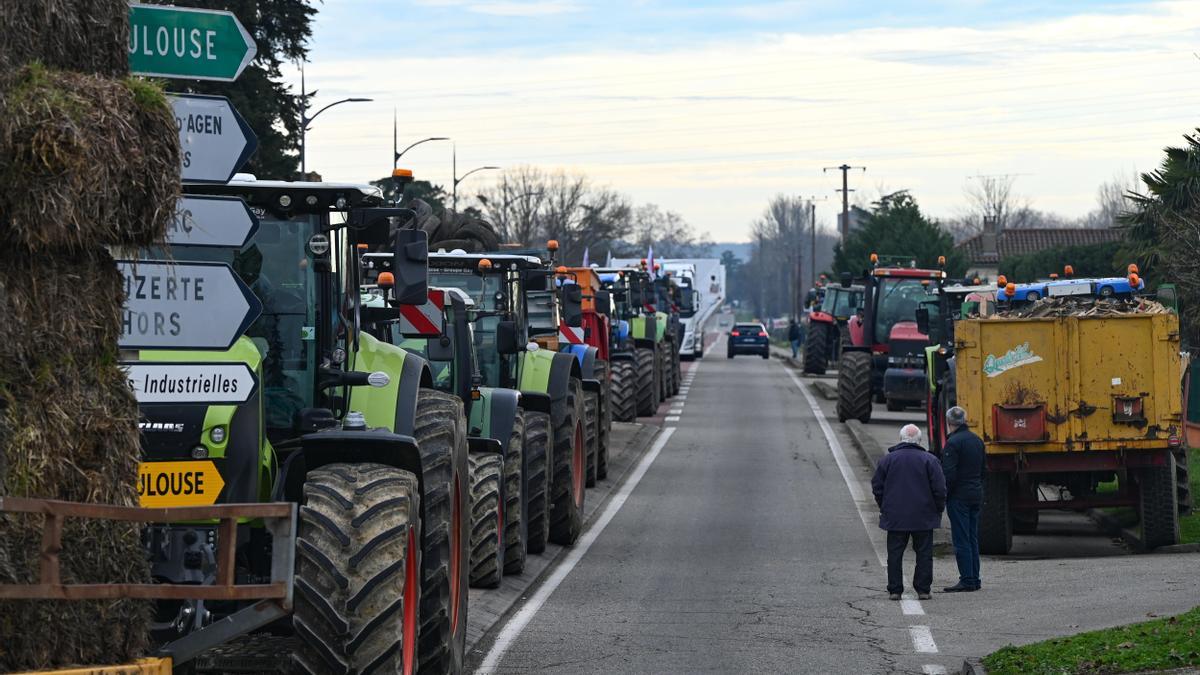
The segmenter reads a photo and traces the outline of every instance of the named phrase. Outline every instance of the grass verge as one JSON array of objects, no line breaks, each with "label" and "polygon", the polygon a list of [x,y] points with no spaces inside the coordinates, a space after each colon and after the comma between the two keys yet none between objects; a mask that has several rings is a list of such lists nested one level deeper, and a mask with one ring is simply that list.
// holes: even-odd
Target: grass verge
[{"label": "grass verge", "polygon": [[[1200,543],[1200,507],[1191,513],[1180,517],[1180,543]],[[1123,528],[1140,527],[1139,518],[1136,509],[1129,507],[1102,508],[1101,511],[1111,516],[1119,522]],[[1193,497],[1200,496],[1200,448],[1189,448],[1188,453],[1189,476]],[[1097,493],[1117,492],[1117,481],[1107,483],[1102,483],[1097,488]]]},{"label": "grass verge", "polygon": [[1176,668],[1200,665],[1200,606],[1181,615],[1058,638],[1019,647],[1008,645],[984,658],[983,665],[992,675],[1057,675],[1061,674],[1096,675]]}]

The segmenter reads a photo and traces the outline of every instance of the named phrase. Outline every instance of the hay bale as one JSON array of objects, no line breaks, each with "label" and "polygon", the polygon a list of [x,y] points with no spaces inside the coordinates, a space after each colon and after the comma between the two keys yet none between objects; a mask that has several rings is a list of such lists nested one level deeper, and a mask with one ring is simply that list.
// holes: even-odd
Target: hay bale
[{"label": "hay bale", "polygon": [[[123,279],[104,250],[32,256],[9,250],[0,252],[0,357],[0,494],[124,505],[137,505],[136,479],[140,454],[136,403],[119,364],[116,343],[121,327]],[[0,671],[84,664],[119,663],[146,653],[151,606],[146,601],[30,602],[0,602]],[[64,531],[61,569],[64,582],[148,582],[149,572],[136,524],[69,519]],[[0,583],[29,583],[37,578],[41,517],[8,514],[0,519]]]},{"label": "hay bale", "polygon": [[0,72],[6,72],[35,61],[60,69],[111,76],[121,76],[128,73],[129,5],[125,0],[4,0],[0,5],[0,33],[4,38],[0,43]]},{"label": "hay bale", "polygon": [[0,77],[0,246],[18,246],[34,253],[59,249],[79,250],[104,246],[149,246],[162,241],[180,189],[178,137],[173,113],[162,91],[152,82],[131,78],[116,80],[51,70],[34,63]]}]

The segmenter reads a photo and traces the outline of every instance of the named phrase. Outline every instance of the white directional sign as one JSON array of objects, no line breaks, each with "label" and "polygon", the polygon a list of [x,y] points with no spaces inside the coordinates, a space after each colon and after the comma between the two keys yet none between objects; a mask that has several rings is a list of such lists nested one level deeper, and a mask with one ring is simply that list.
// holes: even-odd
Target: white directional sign
[{"label": "white directional sign", "polygon": [[171,95],[171,100],[178,129],[181,155],[181,176],[184,183],[227,183],[257,147],[257,137],[225,97],[193,95]]},{"label": "white directional sign", "polygon": [[257,229],[258,221],[245,202],[239,197],[184,195],[177,203],[175,216],[168,227],[167,240],[171,246],[199,246],[241,248]]},{"label": "white directional sign", "polygon": [[176,264],[160,261],[136,261],[122,260],[117,263],[125,279],[126,302],[123,318],[123,332],[118,345],[124,349],[228,349],[259,315],[262,308],[261,302],[225,263],[185,263]]},{"label": "white directional sign", "polygon": [[129,383],[139,403],[144,404],[171,403],[239,404],[247,401],[253,394],[257,384],[255,376],[247,364],[233,362],[219,363],[182,363],[134,362],[122,364],[128,375]]}]

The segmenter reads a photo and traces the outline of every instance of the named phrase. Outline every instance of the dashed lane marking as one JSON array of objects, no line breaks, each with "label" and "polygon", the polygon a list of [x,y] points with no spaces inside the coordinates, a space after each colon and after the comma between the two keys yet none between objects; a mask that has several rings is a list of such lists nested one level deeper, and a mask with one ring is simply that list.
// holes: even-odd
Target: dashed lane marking
[{"label": "dashed lane marking", "polygon": [[678,422],[680,419],[680,417],[676,415],[669,415],[664,418],[665,423],[666,422]]},{"label": "dashed lane marking", "polygon": [[609,502],[601,515],[583,534],[559,565],[534,594],[512,617],[501,630],[477,672],[482,673],[494,673],[509,648],[553,593],[562,583],[587,552],[624,504],[675,431],[677,427],[664,427],[646,454]]},{"label": "dashed lane marking", "polygon": [[947,669],[943,666],[935,664],[925,664],[922,669],[922,673],[925,675],[947,675]]},{"label": "dashed lane marking", "polygon": [[930,627],[922,625],[909,626],[909,631],[913,646],[914,651],[918,653],[938,653],[938,649],[932,635]]},{"label": "dashed lane marking", "polygon": [[924,615],[925,613],[922,606],[918,600],[909,598],[902,598],[900,602],[902,613],[906,615]]}]

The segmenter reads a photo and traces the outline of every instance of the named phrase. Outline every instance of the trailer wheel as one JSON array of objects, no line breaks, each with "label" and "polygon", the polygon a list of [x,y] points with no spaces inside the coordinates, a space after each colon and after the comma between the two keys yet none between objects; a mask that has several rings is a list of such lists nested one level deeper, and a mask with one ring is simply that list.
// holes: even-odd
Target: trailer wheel
[{"label": "trailer wheel", "polygon": [[518,407],[505,456],[504,475],[504,528],[505,534],[504,574],[520,574],[524,569],[526,562],[526,530],[527,524],[522,504],[525,498],[522,489],[523,469],[523,446],[525,430],[524,412]]},{"label": "trailer wheel", "polygon": [[445,392],[424,388],[419,390],[414,432],[422,460],[422,576],[418,660],[420,672],[456,672],[461,671],[466,641],[466,618],[469,563],[469,468],[467,456],[466,424],[460,399]]},{"label": "trailer wheel", "polygon": [[623,359],[612,362],[611,375],[611,406],[613,419],[622,422],[635,422],[637,413],[637,399],[639,375],[636,369],[634,361]]},{"label": "trailer wheel", "polygon": [[584,417],[585,421],[586,469],[585,486],[592,487],[596,486],[597,465],[599,452],[600,402],[600,393],[589,391],[584,393],[585,411]]},{"label": "trailer wheel", "polygon": [[635,352],[635,367],[637,378],[637,416],[650,417],[656,413],[659,401],[658,392],[658,383],[659,373],[657,367],[654,350],[649,348],[637,348]]},{"label": "trailer wheel", "polygon": [[808,333],[804,346],[803,361],[803,373],[820,375],[825,373],[828,367],[829,349],[828,342],[829,332],[826,324],[818,322],[810,322]]},{"label": "trailer wheel", "polygon": [[525,434],[523,447],[526,454],[526,488],[528,492],[526,500],[527,512],[527,552],[536,554],[544,552],[549,535],[550,483],[548,479],[552,454],[551,418],[547,413],[525,410]]},{"label": "trailer wheel", "polygon": [[336,463],[308,472],[303,489],[303,502],[299,510],[293,625],[301,641],[295,657],[301,669],[306,673],[365,672],[413,673],[415,667],[420,596],[420,497],[417,477],[413,473],[385,465]]},{"label": "trailer wheel", "polygon": [[505,517],[501,499],[501,486],[504,470],[504,458],[499,454],[488,452],[469,455],[470,471],[471,522],[470,549],[470,585],[474,587],[495,588],[499,586],[503,575],[503,557],[505,549]]},{"label": "trailer wheel", "polygon": [[583,393],[580,381],[572,377],[566,398],[557,404],[566,407],[558,416],[562,421],[554,429],[552,499],[550,515],[550,541],[563,545],[572,545],[582,533],[585,490],[586,452],[586,442],[583,418]]},{"label": "trailer wheel", "polygon": [[603,480],[607,478],[608,453],[611,437],[611,429],[613,418],[613,385],[609,373],[610,369],[607,361],[597,360],[595,367],[600,376],[602,387],[601,412],[599,430],[599,442],[596,463],[596,480]]},{"label": "trailer wheel", "polygon": [[1012,513],[1009,506],[1010,500],[1010,478],[1008,474],[1000,473],[989,473],[985,475],[984,498],[980,514],[979,537],[981,553],[1003,555],[1011,551],[1013,528]]},{"label": "trailer wheel", "polygon": [[1137,477],[1143,544],[1149,549],[1179,543],[1179,527],[1175,479],[1175,457],[1169,452],[1164,452],[1167,461],[1165,466],[1147,467],[1137,470]]},{"label": "trailer wheel", "polygon": [[870,353],[859,351],[843,352],[838,371],[838,394],[837,411],[839,420],[843,422],[850,419],[857,419],[864,424],[870,422],[872,410],[871,373],[872,366]]}]

